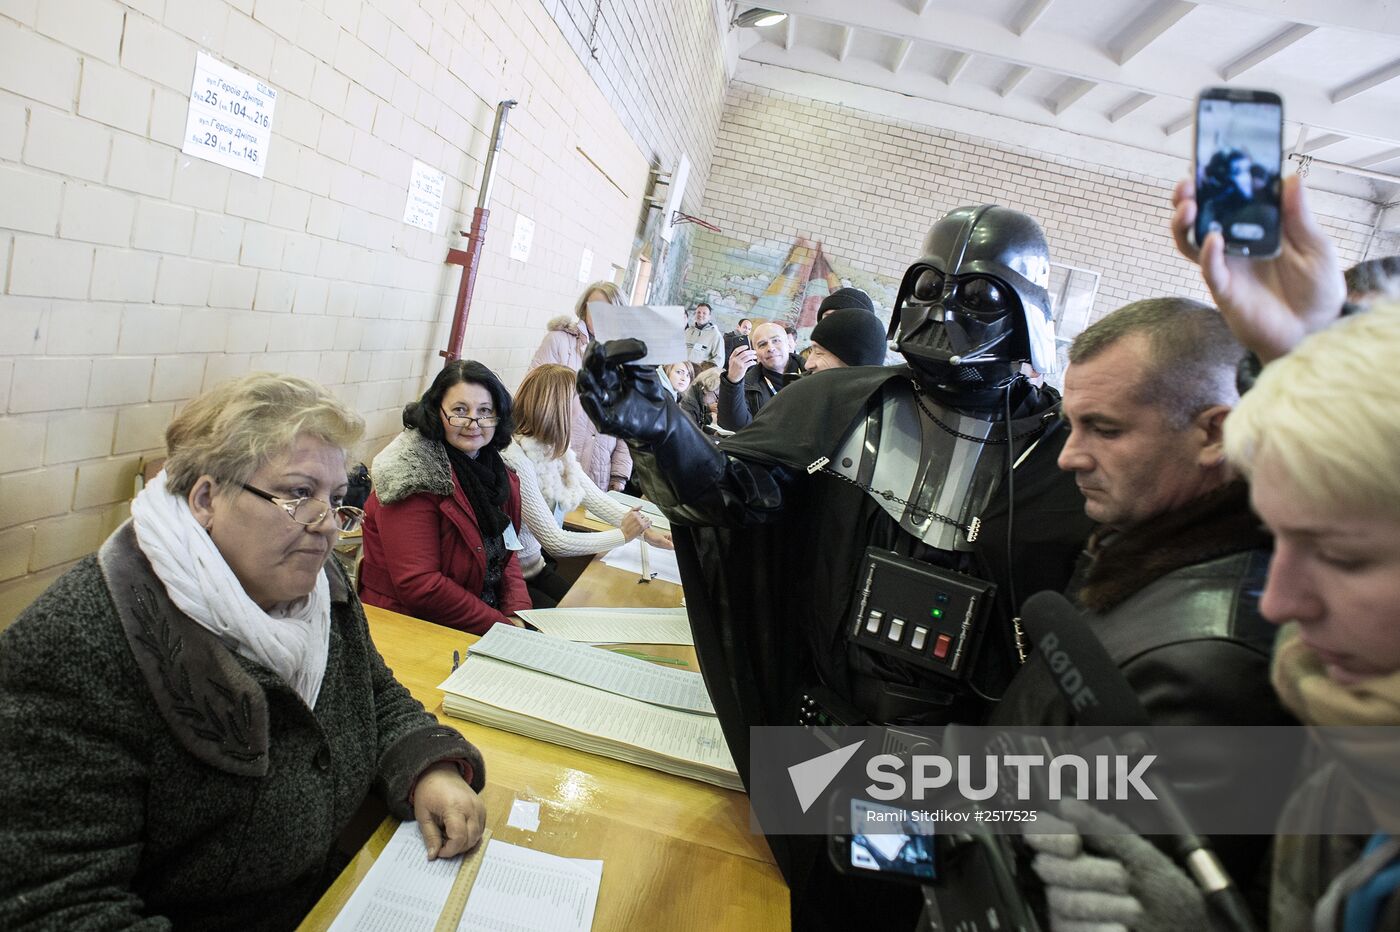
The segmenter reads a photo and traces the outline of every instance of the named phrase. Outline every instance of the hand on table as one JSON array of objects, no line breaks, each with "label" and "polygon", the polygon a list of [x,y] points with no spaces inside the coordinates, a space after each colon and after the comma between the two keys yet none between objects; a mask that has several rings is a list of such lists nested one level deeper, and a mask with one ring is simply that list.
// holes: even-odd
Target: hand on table
[{"label": "hand on table", "polygon": [[456,763],[441,762],[431,766],[420,775],[413,792],[413,811],[423,836],[429,860],[453,857],[474,847],[483,835],[486,814],[483,802],[462,777]]},{"label": "hand on table", "polygon": [[1197,216],[1194,182],[1188,178],[1178,183],[1173,195],[1174,211],[1171,227],[1177,247],[1186,258],[1199,264],[1205,283],[1235,336],[1266,363],[1285,354],[1310,333],[1324,328],[1339,316],[1346,294],[1340,266],[1333,244],[1310,211],[1301,179],[1295,175],[1282,179],[1280,255],[1269,260],[1225,255],[1223,237],[1217,232],[1210,233],[1198,248],[1191,240],[1191,231]]}]

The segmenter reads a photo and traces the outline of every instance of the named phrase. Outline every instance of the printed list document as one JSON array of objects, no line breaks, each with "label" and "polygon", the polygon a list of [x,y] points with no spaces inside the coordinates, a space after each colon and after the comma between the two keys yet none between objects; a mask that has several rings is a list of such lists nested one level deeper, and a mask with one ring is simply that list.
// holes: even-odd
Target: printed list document
[{"label": "printed list document", "polygon": [[685,309],[679,306],[653,306],[649,305],[625,307],[601,302],[589,302],[588,309],[594,336],[600,343],[629,338],[641,340],[646,345],[646,355],[630,364],[638,366],[658,366],[687,358],[688,349],[684,337]]},{"label": "printed list document", "polygon": [[330,927],[330,932],[432,932],[449,896],[463,857],[429,861],[418,824],[411,820],[402,822]]},{"label": "printed list document", "polygon": [[[675,552],[646,544],[647,567],[649,577],[677,584],[682,583]],[[641,577],[643,569],[641,548],[645,542],[639,537],[606,553],[603,558],[604,563]]]},{"label": "printed list document", "polygon": [[458,932],[587,932],[592,926],[603,866],[603,861],[566,858],[491,839],[458,927]]},{"label": "printed list document", "polygon": [[625,644],[662,644],[693,645],[693,637],[685,608],[565,608],[520,610],[517,614],[546,634],[572,641],[596,644],[618,643]]},{"label": "printed list document", "polygon": [[677,710],[635,700],[473,653],[438,687],[444,691],[443,708],[448,714],[526,736],[738,790],[742,785],[716,716]]},{"label": "printed list document", "polygon": [[701,674],[659,666],[648,661],[506,625],[493,625],[486,635],[470,647],[471,655],[486,656],[608,692],[660,706],[711,715],[715,712]]}]

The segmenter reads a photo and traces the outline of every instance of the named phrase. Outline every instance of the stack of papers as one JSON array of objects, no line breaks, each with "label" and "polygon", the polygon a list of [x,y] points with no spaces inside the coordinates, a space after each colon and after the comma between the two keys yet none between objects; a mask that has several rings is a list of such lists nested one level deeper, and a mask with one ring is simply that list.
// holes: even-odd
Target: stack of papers
[{"label": "stack of papers", "polygon": [[633,644],[663,644],[694,645],[686,610],[682,608],[566,608],[521,610],[516,614],[546,634],[568,640],[596,644],[614,643]]},{"label": "stack of papers", "polygon": [[604,650],[498,624],[471,649],[470,657],[439,686],[445,693],[444,710],[451,715],[569,747],[738,790],[743,788],[700,674],[666,668]]}]

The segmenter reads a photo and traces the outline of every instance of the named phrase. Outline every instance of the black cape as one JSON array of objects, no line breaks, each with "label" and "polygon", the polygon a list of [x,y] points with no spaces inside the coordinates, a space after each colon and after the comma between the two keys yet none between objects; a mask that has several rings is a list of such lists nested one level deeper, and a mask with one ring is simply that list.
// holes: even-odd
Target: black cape
[{"label": "black cape", "polygon": [[[776,395],[746,428],[720,444],[726,455],[771,471],[782,493],[782,506],[753,524],[731,511],[701,505],[667,508],[701,668],[739,773],[749,785],[750,726],[794,724],[798,690],[818,683],[847,696],[852,669],[876,673],[890,681],[918,683],[919,672],[864,651],[847,650],[841,630],[852,609],[858,571],[867,547],[875,546],[911,557],[927,548],[899,527],[868,493],[831,475],[807,473],[808,463],[833,453],[854,422],[881,401],[881,390],[889,383],[914,377],[904,366],[841,368],[802,378]],[[1055,466],[1065,433],[1058,420],[1058,396],[1050,389],[1031,394],[1029,405],[1048,414],[1045,436],[1015,473],[1014,532],[1008,545],[1008,505],[1004,478],[984,513],[977,548],[958,569],[998,583],[998,608],[980,647],[977,680],[998,695],[1016,669],[1008,583],[1013,581],[1018,601],[1042,589],[1064,590],[1091,527],[1072,477]],[[799,839],[770,836],[770,847],[794,894],[794,919],[821,892],[811,880],[814,858],[824,862],[824,853]],[[657,501],[675,501],[674,492],[644,449],[634,454],[641,486]],[[956,708],[960,720],[984,720],[986,706]]]}]

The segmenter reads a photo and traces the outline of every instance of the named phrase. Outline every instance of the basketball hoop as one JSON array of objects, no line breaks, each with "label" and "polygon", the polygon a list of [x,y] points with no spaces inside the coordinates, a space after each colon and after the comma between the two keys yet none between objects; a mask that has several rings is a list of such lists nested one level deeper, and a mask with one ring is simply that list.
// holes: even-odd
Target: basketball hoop
[{"label": "basketball hoop", "polygon": [[714,233],[720,233],[721,229],[716,225],[707,221],[677,210],[673,212],[671,219],[672,226],[687,223],[694,223]]}]

